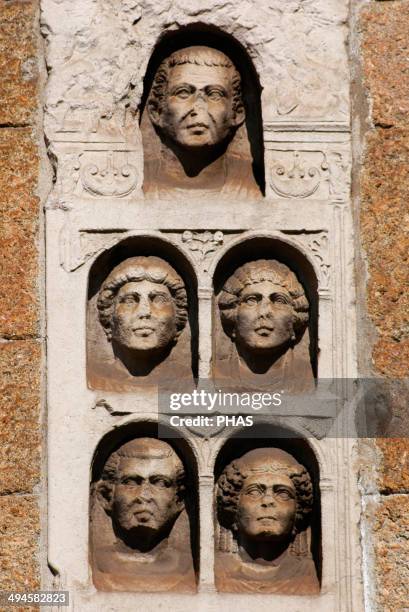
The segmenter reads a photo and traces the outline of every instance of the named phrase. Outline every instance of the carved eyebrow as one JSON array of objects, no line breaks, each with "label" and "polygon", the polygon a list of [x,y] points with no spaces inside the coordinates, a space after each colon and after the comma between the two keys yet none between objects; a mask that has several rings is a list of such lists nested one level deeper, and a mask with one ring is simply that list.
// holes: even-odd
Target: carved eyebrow
[{"label": "carved eyebrow", "polygon": [[157,478],[165,480],[171,482],[173,482],[173,478],[168,475],[160,474],[153,474],[149,476],[150,480],[152,478]]},{"label": "carved eyebrow", "polygon": [[119,478],[120,482],[121,482],[128,479],[137,480],[135,479],[141,480],[145,480],[145,479],[142,475],[135,473],[126,473],[128,474],[124,474]]},{"label": "carved eyebrow", "polygon": [[246,293],[241,295],[241,298],[244,299],[250,297],[262,297],[262,295],[260,292],[254,291],[250,291],[252,292]]},{"label": "carved eyebrow", "polygon": [[278,484],[274,484],[273,487],[274,490],[278,489],[282,489],[293,494],[295,494],[295,490],[290,486],[285,484],[276,483]]},{"label": "carved eyebrow", "polygon": [[118,296],[118,297],[120,300],[127,297],[134,296],[138,296],[138,298],[141,294],[136,289],[134,290],[127,290],[126,292],[119,295]]},{"label": "carved eyebrow", "polygon": [[168,293],[164,291],[162,291],[158,289],[159,290],[152,290],[149,292],[149,296],[155,296],[160,295],[168,297],[170,297]]},{"label": "carved eyebrow", "polygon": [[285,293],[283,292],[272,292],[270,295],[270,297],[279,297],[283,298],[288,302],[290,303],[291,301],[291,297]]},{"label": "carved eyebrow", "polygon": [[170,91],[171,94],[181,88],[185,88],[191,91],[193,91],[196,89],[194,85],[188,83],[182,82],[183,83],[179,83],[173,86]]},{"label": "carved eyebrow", "polygon": [[206,85],[203,89],[207,90],[206,91],[206,92],[210,90],[215,89],[225,94],[227,94],[227,89],[221,85],[217,84],[208,84],[210,85]]},{"label": "carved eyebrow", "polygon": [[249,491],[253,489],[264,490],[262,491],[266,490],[266,485],[265,485],[261,483],[252,483],[244,487],[244,492],[245,492]]}]

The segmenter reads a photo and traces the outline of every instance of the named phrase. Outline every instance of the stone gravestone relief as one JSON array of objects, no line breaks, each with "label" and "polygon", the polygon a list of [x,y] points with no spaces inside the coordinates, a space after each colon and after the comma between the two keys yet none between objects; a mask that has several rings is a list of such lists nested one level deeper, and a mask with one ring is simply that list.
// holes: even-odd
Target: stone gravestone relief
[{"label": "stone gravestone relief", "polygon": [[309,317],[309,304],[302,286],[294,273],[285,265],[275,260],[257,260],[245,264],[237,269],[224,285],[217,301],[223,330],[230,340],[226,345],[226,338],[216,337],[216,358],[215,377],[220,385],[260,389],[264,388],[277,389],[298,393],[312,389],[314,380],[309,351],[309,336],[307,328]]},{"label": "stone gravestone relief", "polygon": [[191,381],[192,375],[190,355],[185,343],[180,352],[176,351],[179,338],[185,328],[188,317],[187,295],[183,280],[165,260],[154,256],[140,256],[127,259],[113,269],[101,286],[97,299],[95,316],[89,318],[89,333],[95,336],[97,331],[106,333],[105,350],[100,353],[96,342],[89,351],[88,374],[90,388],[121,391],[133,390],[135,385],[173,382],[177,372],[177,378],[187,384]]},{"label": "stone gravestone relief", "polygon": [[251,199],[260,197],[260,192],[253,175],[250,147],[245,122],[246,114],[242,98],[240,74],[230,59],[219,50],[204,46],[191,46],[174,52],[161,63],[154,77],[142,120],[145,165],[144,172],[144,190],[146,195],[162,198],[199,197],[225,197]]},{"label": "stone gravestone relief", "polygon": [[100,479],[92,486],[91,499],[91,561],[94,585],[100,590],[111,591],[166,592],[191,592],[197,589],[191,549],[189,521],[184,502],[186,486],[193,484],[185,482],[185,471],[181,460],[169,444],[154,438],[137,438],[126,443],[110,455],[104,466]]},{"label": "stone gravestone relief", "polygon": [[247,453],[227,466],[219,478],[216,486],[217,518],[219,530],[219,541],[216,547],[215,572],[216,587],[219,591],[241,593],[274,593],[298,595],[313,595],[319,592],[319,583],[309,544],[310,532],[309,523],[313,505],[313,489],[309,472],[288,453],[276,448],[258,448]]}]

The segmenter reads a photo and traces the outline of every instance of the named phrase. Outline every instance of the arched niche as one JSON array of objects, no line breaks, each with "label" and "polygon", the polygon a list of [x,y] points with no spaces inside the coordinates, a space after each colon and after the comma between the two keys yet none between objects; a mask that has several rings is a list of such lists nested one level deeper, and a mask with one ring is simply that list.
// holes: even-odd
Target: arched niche
[{"label": "arched niche", "polygon": [[[215,552],[217,560],[218,550],[233,550],[232,554],[238,554],[238,538],[220,524],[220,514],[217,500],[218,484],[227,466],[245,456],[250,457],[249,453],[258,449],[278,449],[287,453],[299,464],[306,469],[311,479],[313,494],[313,501],[308,520],[303,531],[299,533],[291,544],[289,549],[295,550],[295,554],[311,561],[309,568],[306,560],[307,573],[311,576],[311,571],[315,568],[316,586],[318,590],[321,582],[322,570],[322,540],[321,517],[320,472],[318,459],[308,440],[293,430],[281,425],[258,421],[252,428],[251,437],[246,437],[243,430],[236,433],[227,439],[217,455],[214,467],[215,497],[214,519],[215,523]],[[242,592],[280,592],[290,594],[297,594],[297,586],[292,590],[291,584],[288,592],[286,585],[281,592],[280,587],[272,585],[270,591],[267,585],[253,591],[250,584],[250,589],[243,588]],[[313,594],[314,586],[310,581],[309,589],[302,593],[302,586],[299,594]],[[239,487],[236,472],[234,489],[236,493]],[[265,456],[270,457],[268,451]],[[216,572],[218,566],[216,561]]]},{"label": "arched niche", "polygon": [[[169,592],[195,592],[199,570],[199,530],[198,471],[196,457],[188,441],[175,430],[161,423],[158,437],[158,422],[144,420],[129,422],[108,432],[98,444],[93,456],[90,473],[90,506],[89,555],[94,583],[98,590],[148,592],[162,591]],[[134,478],[131,488],[126,491],[126,502],[135,516],[140,508],[147,514],[140,517],[139,523],[148,522],[147,517],[152,513],[158,527],[165,508],[170,508],[169,496],[174,488],[176,471],[174,461],[181,461],[184,471],[184,479],[180,480],[180,464],[177,468],[179,474],[177,482],[183,486],[183,508],[172,522],[169,530],[165,529],[164,536],[151,549],[143,531],[132,539],[132,532],[113,527],[122,521],[114,516],[115,511],[120,512],[120,497],[111,491],[107,496],[105,484],[107,461],[118,451],[124,455],[127,463],[122,464],[122,457],[116,465],[114,478],[126,482],[127,478]],[[158,476],[172,479],[166,499],[160,496],[165,488],[156,484]],[[123,564],[119,562],[122,558],[127,561]],[[152,531],[154,526],[148,525]],[[136,448],[131,446],[135,442]]]},{"label": "arched niche", "polygon": [[[149,124],[148,102],[157,71],[163,61],[173,53],[192,46],[208,47],[224,54],[230,59],[240,74],[243,105],[245,110],[245,121],[238,129],[227,149],[230,156],[227,166],[231,163],[231,191],[228,186],[215,189],[212,175],[206,184],[208,189],[207,197],[225,195],[232,198],[256,199],[265,192],[264,150],[261,99],[261,87],[259,77],[250,56],[245,48],[233,36],[214,26],[201,23],[196,23],[181,27],[177,30],[165,32],[158,41],[151,55],[144,80],[144,89],[140,107],[141,127],[143,139],[145,166],[144,190],[149,195],[160,193],[160,189],[154,189],[151,184],[165,174],[153,160],[163,160],[163,156],[170,144],[168,138],[165,146],[160,146],[155,134],[159,132]],[[190,164],[200,149],[190,149],[187,155],[189,162],[188,176],[192,179],[185,184],[193,187],[190,195],[194,195],[194,176],[200,178]],[[246,163],[234,166],[234,158],[241,159]],[[164,188],[165,197],[171,197],[172,190]],[[198,191],[206,189],[199,180]],[[248,174],[249,179],[247,186],[243,177]],[[175,195],[179,198],[183,195],[180,189]],[[228,166],[226,175],[230,176],[230,171]],[[243,186],[237,187],[241,180]]]},{"label": "arched niche", "polygon": [[[87,377],[89,388],[117,391],[134,391],[144,385],[189,385],[197,375],[198,361],[198,325],[197,280],[191,262],[171,243],[165,239],[152,233],[128,237],[97,257],[89,272],[87,316]],[[155,257],[163,261],[168,268],[163,274],[174,279],[174,273],[180,277],[186,291],[187,303],[187,319],[182,330],[178,330],[178,335],[168,343],[164,355],[159,357],[152,368],[139,369],[140,364],[144,364],[145,352],[140,350],[134,354],[130,352],[130,361],[122,360],[122,354],[115,351],[115,344],[110,338],[101,321],[100,311],[97,306],[99,297],[108,278],[125,262],[137,257],[146,258]],[[174,304],[180,303],[174,299]]]},{"label": "arched niche", "polygon": [[[270,384],[269,371],[259,377],[250,375],[247,380],[250,389],[260,385],[259,389],[276,386],[278,390],[301,392],[287,386],[288,380],[305,380],[305,391],[313,387],[313,380],[317,377],[318,345],[318,279],[312,263],[291,240],[262,233],[239,239],[223,254],[215,266],[213,276],[214,297],[213,318],[213,373],[215,378],[220,380],[221,386],[229,386],[229,379],[238,379],[234,362],[238,360],[233,338],[226,325],[222,323],[222,312],[219,306],[219,299],[227,282],[238,269],[247,264],[261,260],[275,261],[287,267],[294,275],[304,291],[308,306],[308,322],[296,336],[293,347],[297,357],[293,360],[295,372],[299,366],[302,372],[296,373],[289,368],[289,373],[283,378],[276,376],[274,385]],[[228,360],[232,361],[233,365],[228,365]],[[275,380],[273,375],[271,381]]]}]

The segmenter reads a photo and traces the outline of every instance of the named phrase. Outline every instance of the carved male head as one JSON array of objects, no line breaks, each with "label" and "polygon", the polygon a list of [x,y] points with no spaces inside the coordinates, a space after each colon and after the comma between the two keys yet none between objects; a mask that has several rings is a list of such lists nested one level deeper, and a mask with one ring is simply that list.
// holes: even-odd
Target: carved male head
[{"label": "carved male head", "polygon": [[142,550],[149,550],[168,535],[176,519],[184,507],[184,482],[185,474],[183,464],[171,446],[164,442],[155,438],[139,438],[126,443],[110,455],[104,467],[101,478],[97,485],[97,491],[105,511],[111,516],[114,530],[127,545]]},{"label": "carved male head", "polygon": [[187,319],[187,299],[185,287],[181,278],[169,264],[160,258],[140,256],[127,259],[112,270],[100,290],[97,303],[99,319],[106,333],[108,339],[123,348],[133,352],[149,352],[161,351],[176,341],[185,326]]},{"label": "carved male head", "polygon": [[163,135],[184,149],[207,147],[212,147],[228,140],[243,122],[245,114],[241,93],[241,79],[237,70],[229,58],[222,52],[206,46],[192,46],[174,52],[160,64],[154,79],[148,101],[148,110],[151,121]]},{"label": "carved male head", "polygon": [[250,451],[227,466],[217,482],[217,500],[219,516],[223,525],[232,531],[240,541],[255,542],[290,542],[295,535],[307,527],[313,503],[313,490],[310,476],[305,468],[296,461],[291,455],[280,449],[274,448],[261,448]]},{"label": "carved male head", "polygon": [[286,265],[274,260],[259,260],[244,264],[227,280],[219,297],[218,303],[224,328],[227,334],[240,346],[251,352],[260,353],[276,352],[294,343],[304,330],[308,321],[308,311],[309,305],[303,288],[292,271]]}]

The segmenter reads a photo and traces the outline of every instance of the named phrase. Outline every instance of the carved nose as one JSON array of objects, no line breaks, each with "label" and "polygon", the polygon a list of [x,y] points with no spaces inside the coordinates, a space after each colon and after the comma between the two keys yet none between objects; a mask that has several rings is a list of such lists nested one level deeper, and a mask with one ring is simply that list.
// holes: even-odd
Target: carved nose
[{"label": "carved nose", "polygon": [[271,316],[272,312],[271,302],[268,300],[264,300],[264,299],[260,302],[259,307],[259,314],[262,315],[267,316]]},{"label": "carved nose", "polygon": [[150,303],[148,299],[144,299],[142,298],[139,303],[137,311],[137,316],[140,318],[149,318],[151,315],[151,307]]},{"label": "carved nose", "polygon": [[196,96],[195,101],[194,99],[193,111],[205,109],[207,105],[206,101],[203,95],[199,92]]},{"label": "carved nose", "polygon": [[140,485],[137,496],[136,500],[139,504],[145,501],[150,501],[152,498],[152,492],[149,483],[145,483]]},{"label": "carved nose", "polygon": [[260,504],[264,507],[269,506],[274,506],[276,502],[276,501],[272,492],[266,492],[263,497],[262,504]]}]

